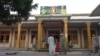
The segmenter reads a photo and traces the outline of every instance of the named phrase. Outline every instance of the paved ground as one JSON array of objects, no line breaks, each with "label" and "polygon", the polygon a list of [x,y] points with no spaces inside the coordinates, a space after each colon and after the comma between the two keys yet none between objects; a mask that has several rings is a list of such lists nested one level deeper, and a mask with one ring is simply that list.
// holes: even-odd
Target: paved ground
[{"label": "paved ground", "polygon": [[[48,52],[39,52],[27,51],[22,51],[10,50],[0,50],[0,56],[49,56]],[[74,51],[72,52],[67,52],[67,55],[59,55],[57,52],[57,56],[95,56],[89,52],[87,51]],[[94,55],[96,56],[98,56],[98,54]],[[91,55],[89,55],[89,54],[90,54]]]}]

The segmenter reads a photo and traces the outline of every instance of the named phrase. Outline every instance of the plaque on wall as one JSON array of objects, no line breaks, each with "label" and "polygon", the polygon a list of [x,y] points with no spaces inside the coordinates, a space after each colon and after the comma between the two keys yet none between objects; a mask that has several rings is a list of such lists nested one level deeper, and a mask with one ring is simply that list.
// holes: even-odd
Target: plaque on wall
[{"label": "plaque on wall", "polygon": [[66,14],[66,6],[41,6],[40,11],[41,16],[42,15],[46,15],[57,14]]}]

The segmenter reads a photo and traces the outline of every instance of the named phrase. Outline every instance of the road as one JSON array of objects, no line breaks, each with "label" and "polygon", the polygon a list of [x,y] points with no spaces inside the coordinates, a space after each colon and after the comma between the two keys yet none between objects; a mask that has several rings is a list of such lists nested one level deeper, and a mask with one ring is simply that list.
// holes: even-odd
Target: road
[{"label": "road", "polygon": [[[49,52],[40,52],[28,51],[23,51],[11,50],[0,50],[0,56],[51,56],[47,53]],[[57,56],[95,56],[91,53],[86,51],[83,52],[79,51],[75,51],[71,52],[67,52],[67,55],[59,55],[58,51],[57,53]],[[98,54],[94,55],[97,56],[98,56]]]}]

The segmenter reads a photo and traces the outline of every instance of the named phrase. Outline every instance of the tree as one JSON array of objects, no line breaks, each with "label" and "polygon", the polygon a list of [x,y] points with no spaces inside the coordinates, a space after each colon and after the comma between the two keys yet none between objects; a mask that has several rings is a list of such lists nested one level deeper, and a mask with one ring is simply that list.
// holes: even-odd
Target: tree
[{"label": "tree", "polygon": [[[0,0],[0,21],[2,24],[9,25],[14,24],[18,22],[25,21],[27,20],[30,14],[29,12],[32,8],[35,9],[37,8],[38,4],[34,4],[32,5],[33,0]],[[12,12],[17,12],[17,14],[13,14],[12,16],[11,12],[14,11]]]}]

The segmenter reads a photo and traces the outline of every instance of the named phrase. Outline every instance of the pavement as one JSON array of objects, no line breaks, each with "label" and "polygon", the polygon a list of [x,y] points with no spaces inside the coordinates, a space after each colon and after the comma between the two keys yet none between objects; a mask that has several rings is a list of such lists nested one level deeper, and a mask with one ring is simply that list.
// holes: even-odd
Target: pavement
[{"label": "pavement", "polygon": [[[14,50],[0,50],[0,56],[51,56],[47,53],[49,52],[42,52],[30,51],[26,51]],[[56,52],[57,55],[55,56],[98,56],[100,55],[96,54],[95,55],[91,53],[88,51],[73,51],[71,52],[67,52],[67,55],[60,55],[58,54],[60,53]]]}]

